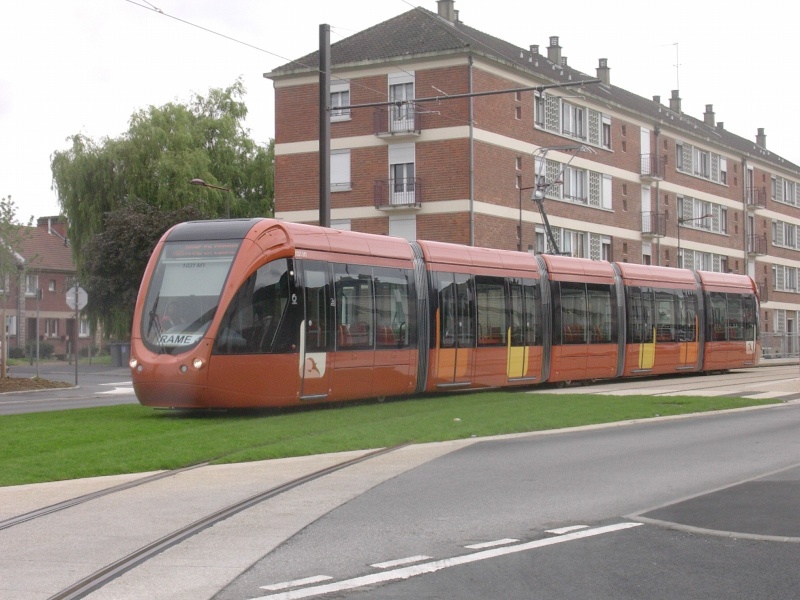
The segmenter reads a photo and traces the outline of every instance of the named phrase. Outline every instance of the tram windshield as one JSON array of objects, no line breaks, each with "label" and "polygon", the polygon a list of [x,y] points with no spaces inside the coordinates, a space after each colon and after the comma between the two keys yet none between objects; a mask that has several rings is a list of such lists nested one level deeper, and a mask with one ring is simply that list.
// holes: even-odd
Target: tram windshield
[{"label": "tram windshield", "polygon": [[198,343],[208,329],[217,309],[221,292],[234,257],[240,245],[240,240],[214,240],[210,241],[185,241],[165,243],[152,276],[141,319],[142,338],[147,346],[154,350],[167,353],[182,352]]}]

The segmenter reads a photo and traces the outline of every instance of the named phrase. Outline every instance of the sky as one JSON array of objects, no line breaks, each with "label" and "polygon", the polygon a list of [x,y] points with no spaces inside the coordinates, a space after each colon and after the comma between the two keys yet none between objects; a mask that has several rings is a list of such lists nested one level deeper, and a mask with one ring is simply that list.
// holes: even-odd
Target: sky
[{"label": "sky", "polygon": [[[21,221],[60,213],[50,169],[51,154],[69,148],[67,137],[80,133],[98,142],[123,135],[133,112],[171,102],[189,102],[193,94],[206,95],[210,89],[227,87],[240,78],[246,87],[247,126],[254,141],[266,145],[274,135],[273,84],[262,74],[318,49],[319,24],[330,24],[332,43],[419,6],[437,12],[436,0],[306,0],[299,2],[263,0],[28,0],[2,3],[0,26],[0,197],[12,197]],[[758,127],[765,129],[768,150],[800,165],[799,56],[792,33],[800,21],[800,4],[783,0],[762,0],[756,4],[726,4],[678,0],[659,4],[622,1],[573,0],[560,5],[518,0],[456,0],[455,7],[463,23],[524,48],[537,43],[544,55],[551,36],[557,35],[570,66],[594,77],[599,58],[607,58],[613,84],[649,99],[658,94],[666,105],[673,89],[679,89],[683,112],[702,120],[706,104],[713,104],[717,121],[724,121],[726,129],[754,142]],[[435,94],[417,90],[420,96]]]}]

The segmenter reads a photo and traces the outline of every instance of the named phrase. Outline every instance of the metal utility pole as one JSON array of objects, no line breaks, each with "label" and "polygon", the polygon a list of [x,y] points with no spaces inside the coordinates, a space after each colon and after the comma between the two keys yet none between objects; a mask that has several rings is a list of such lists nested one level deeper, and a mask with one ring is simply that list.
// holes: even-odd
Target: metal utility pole
[{"label": "metal utility pole", "polygon": [[319,225],[323,227],[330,227],[331,221],[330,172],[330,160],[331,140],[329,107],[330,101],[330,80],[331,70],[330,47],[330,26],[322,23],[319,27]]}]

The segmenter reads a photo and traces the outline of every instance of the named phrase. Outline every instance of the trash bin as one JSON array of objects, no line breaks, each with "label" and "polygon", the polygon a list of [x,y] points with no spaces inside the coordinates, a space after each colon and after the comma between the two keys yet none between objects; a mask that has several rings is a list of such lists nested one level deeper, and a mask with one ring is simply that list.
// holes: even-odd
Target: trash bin
[{"label": "trash bin", "polygon": [[128,364],[130,353],[130,344],[127,342],[110,342],[108,345],[111,357],[112,366],[117,367],[123,367],[128,366]]}]

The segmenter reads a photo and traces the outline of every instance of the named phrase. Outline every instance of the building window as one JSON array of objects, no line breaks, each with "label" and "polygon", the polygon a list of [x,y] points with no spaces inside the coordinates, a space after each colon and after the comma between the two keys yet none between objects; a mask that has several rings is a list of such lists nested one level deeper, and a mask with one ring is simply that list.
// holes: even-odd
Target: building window
[{"label": "building window", "polygon": [[58,337],[58,319],[51,319],[49,318],[44,320],[45,322],[45,330],[44,335],[47,337]]},{"label": "building window", "polygon": [[415,130],[415,113],[413,101],[414,97],[414,84],[412,80],[408,82],[396,83],[389,85],[389,101],[398,104],[394,104],[389,107],[390,120],[389,120],[391,132],[403,131],[410,132]]},{"label": "building window", "polygon": [[521,120],[522,118],[522,109],[520,106],[516,106],[515,109],[515,119],[517,120]]},{"label": "building window", "polygon": [[586,113],[584,108],[579,106],[573,105],[566,102],[562,104],[562,133],[567,136],[583,140],[586,140]]},{"label": "building window", "polygon": [[331,122],[350,120],[350,108],[340,109],[336,107],[350,106],[350,85],[349,81],[338,81],[331,83],[330,101],[331,111]]},{"label": "building window", "polygon": [[412,205],[416,204],[414,163],[391,164],[391,191],[392,195],[391,202],[394,205]]},{"label": "building window", "polygon": [[331,152],[330,170],[331,188],[331,192],[351,191],[350,160],[350,149],[345,150],[335,150]]},{"label": "building window", "polygon": [[79,337],[85,338],[89,337],[90,334],[89,321],[84,317],[82,315],[79,324]]},{"label": "building window", "polygon": [[10,315],[6,314],[6,331],[7,335],[12,336],[17,335],[17,320],[15,315]]},{"label": "building window", "polygon": [[694,151],[693,161],[694,165],[694,174],[704,178],[710,178],[709,157],[709,153],[695,148]]},{"label": "building window", "polygon": [[602,146],[610,150],[612,146],[611,131],[611,121],[610,117],[604,116],[602,118]]},{"label": "building window", "polygon": [[719,162],[719,167],[720,171],[719,175],[720,179],[720,183],[727,184],[727,161],[724,157],[720,157]]},{"label": "building window", "polygon": [[518,156],[516,157],[515,158],[515,167],[517,171],[521,171],[522,169],[522,157]]},{"label": "building window", "polygon": [[586,171],[582,169],[578,169],[573,167],[567,167],[564,172],[563,177],[563,190],[564,198],[570,199],[574,202],[583,203],[587,203],[586,184]]},{"label": "building window", "polygon": [[54,279],[50,279],[48,283],[48,291],[53,292],[57,291],[56,290],[56,282]]},{"label": "building window", "polygon": [[36,296],[38,287],[38,275],[27,274],[25,277],[25,296]]},{"label": "building window", "polygon": [[537,91],[534,95],[534,110],[535,126],[543,129],[545,122],[545,103],[544,94]]}]

